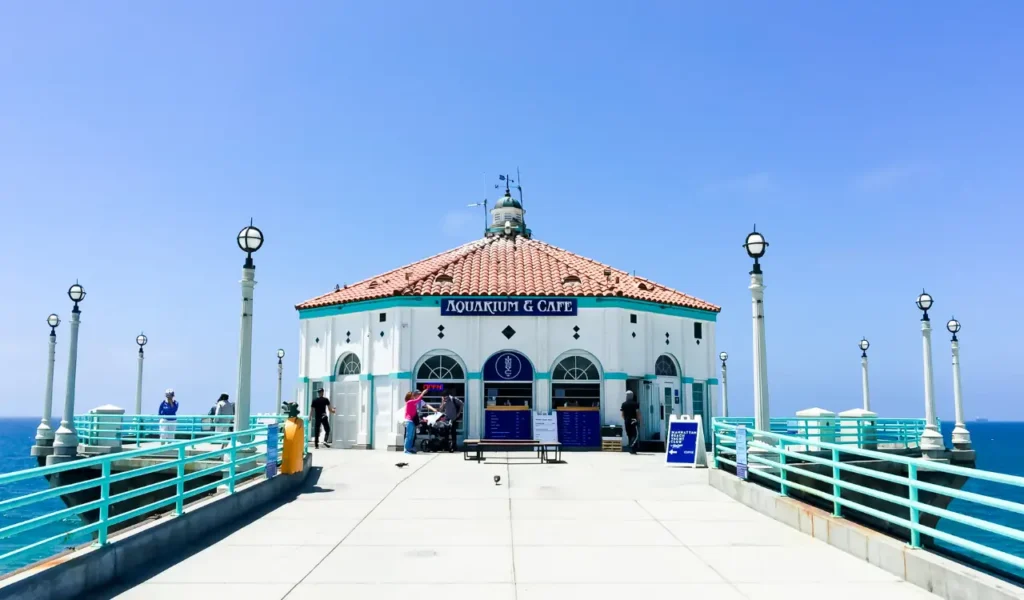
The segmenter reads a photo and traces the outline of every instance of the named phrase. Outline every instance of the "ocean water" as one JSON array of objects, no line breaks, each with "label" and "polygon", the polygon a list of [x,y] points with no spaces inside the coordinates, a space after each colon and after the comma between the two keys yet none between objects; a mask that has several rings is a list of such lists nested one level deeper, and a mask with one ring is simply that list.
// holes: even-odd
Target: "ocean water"
[{"label": "ocean water", "polygon": [[[984,422],[967,424],[977,453],[977,468],[986,470],[1024,476],[1024,422]],[[0,471],[7,472],[36,467],[36,459],[28,455],[39,419],[10,419],[0,419]],[[1024,544],[944,519],[939,524],[940,530],[1019,556],[1024,556]],[[1024,531],[1024,516],[955,499],[948,509]],[[62,522],[46,525],[30,533],[0,541],[0,556],[25,544],[57,535],[81,524],[76,517],[69,517]],[[88,535],[66,538],[41,546],[17,561],[0,565],[0,573],[49,557],[67,547],[89,542]],[[63,509],[64,505],[58,498],[27,506],[0,512],[0,529],[33,517]],[[1024,489],[980,480],[970,480],[963,489],[1024,504]],[[47,482],[42,478],[35,478],[8,485],[0,485],[0,501],[47,489]],[[943,423],[943,431],[949,447],[952,424]],[[977,555],[970,557],[986,564],[994,564],[993,560]],[[1013,574],[1024,577],[1024,572],[1005,569]]]}]

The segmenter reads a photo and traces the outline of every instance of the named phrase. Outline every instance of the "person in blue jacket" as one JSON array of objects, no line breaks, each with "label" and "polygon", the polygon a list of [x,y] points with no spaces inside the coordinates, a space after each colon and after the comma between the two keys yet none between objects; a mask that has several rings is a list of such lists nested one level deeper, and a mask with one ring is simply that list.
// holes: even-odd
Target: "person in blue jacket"
[{"label": "person in blue jacket", "polygon": [[175,431],[176,427],[175,418],[179,405],[175,398],[175,393],[173,389],[167,389],[165,392],[165,399],[160,405],[158,412],[160,416],[160,424],[161,438],[168,441],[175,439]]}]

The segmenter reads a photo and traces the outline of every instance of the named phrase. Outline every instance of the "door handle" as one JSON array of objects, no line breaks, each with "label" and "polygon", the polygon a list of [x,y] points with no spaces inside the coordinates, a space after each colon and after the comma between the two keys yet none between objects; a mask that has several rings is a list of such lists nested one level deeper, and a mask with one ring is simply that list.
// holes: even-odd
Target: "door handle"
[{"label": "door handle", "polygon": [[664,419],[665,413],[664,407],[663,405],[660,409],[660,414],[662,419]]}]

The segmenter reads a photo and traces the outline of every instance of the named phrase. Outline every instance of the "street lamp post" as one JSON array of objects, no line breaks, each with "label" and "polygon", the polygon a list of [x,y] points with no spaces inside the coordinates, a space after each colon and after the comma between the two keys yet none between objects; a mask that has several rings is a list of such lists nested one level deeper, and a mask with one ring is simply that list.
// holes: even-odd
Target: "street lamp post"
[{"label": "street lamp post", "polygon": [[50,314],[47,318],[47,324],[51,329],[49,336],[48,362],[44,403],[41,421],[36,431],[35,444],[32,455],[37,456],[45,456],[51,454],[54,437],[54,433],[51,425],[52,413],[53,378],[55,362],[56,328],[60,322],[58,315]]},{"label": "street lamp post", "polygon": [[955,412],[955,424],[952,434],[952,442],[955,450],[971,450],[971,442],[970,435],[965,426],[962,402],[962,397],[960,377],[959,352],[959,343],[957,335],[961,328],[961,323],[952,317],[947,323],[947,329],[952,335],[951,343]]},{"label": "street lamp post", "polygon": [[277,394],[277,405],[279,410],[282,405],[282,390],[283,368],[283,357],[285,356],[285,352],[282,348],[277,350],[278,366],[277,371],[278,371]]},{"label": "street lamp post", "polygon": [[861,359],[862,367],[862,382],[863,404],[863,411],[870,411],[869,381],[868,370],[868,358],[866,353],[870,345],[869,341],[863,338],[858,344],[858,346],[862,351],[862,355]]},{"label": "street lamp post", "polygon": [[144,352],[143,347],[148,343],[148,339],[143,332],[135,339],[139,347],[138,356],[137,381],[135,411],[135,415],[141,415],[142,411],[142,390],[143,372]]},{"label": "street lamp post", "polygon": [[251,224],[243,228],[237,236],[237,243],[241,250],[248,255],[243,266],[243,276],[241,282],[242,304],[237,395],[237,404],[234,427],[236,432],[249,430],[251,377],[252,331],[253,293],[255,285],[255,266],[252,259],[252,254],[261,248],[264,240],[262,232]]},{"label": "street lamp post", "polygon": [[726,362],[728,358],[728,353],[723,351],[719,355],[721,362],[721,375],[722,397],[722,413],[723,417],[729,417],[728,408],[727,374],[727,369]]},{"label": "street lamp post", "polygon": [[[767,371],[766,342],[763,301],[764,293],[763,276],[759,261],[764,255],[769,244],[761,233],[756,232],[756,225],[753,231],[747,235],[744,246],[750,258],[754,259],[753,269],[750,271],[751,281],[749,288],[752,293],[754,393],[755,429],[766,432],[770,431],[770,416]],[[767,444],[772,443],[770,439],[759,440]]]},{"label": "street lamp post", "polygon": [[934,379],[933,375],[930,319],[927,312],[933,306],[933,298],[923,290],[921,294],[917,297],[916,304],[923,314],[921,321],[923,349],[925,400],[925,428],[921,435],[919,444],[924,458],[940,458],[945,449],[943,439],[938,427],[934,394]]},{"label": "street lamp post", "polygon": [[80,312],[79,303],[83,301],[86,294],[83,287],[77,282],[68,289],[68,296],[73,302],[70,325],[69,354],[64,406],[61,423],[55,434],[53,454],[47,458],[48,463],[62,462],[73,459],[77,454],[78,441],[73,422],[75,398],[75,387],[77,363],[78,339],[80,320]]}]

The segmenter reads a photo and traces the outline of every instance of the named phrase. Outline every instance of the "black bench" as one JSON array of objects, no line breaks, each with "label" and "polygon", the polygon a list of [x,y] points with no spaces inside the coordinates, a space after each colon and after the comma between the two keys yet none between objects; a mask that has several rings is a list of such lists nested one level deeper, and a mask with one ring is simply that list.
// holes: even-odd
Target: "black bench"
[{"label": "black bench", "polygon": [[463,441],[464,460],[474,460],[478,462],[484,462],[483,452],[488,451],[506,452],[527,451],[536,451],[536,457],[541,463],[556,462],[561,462],[561,444],[557,442],[544,442],[537,440],[508,440],[477,439]]}]

